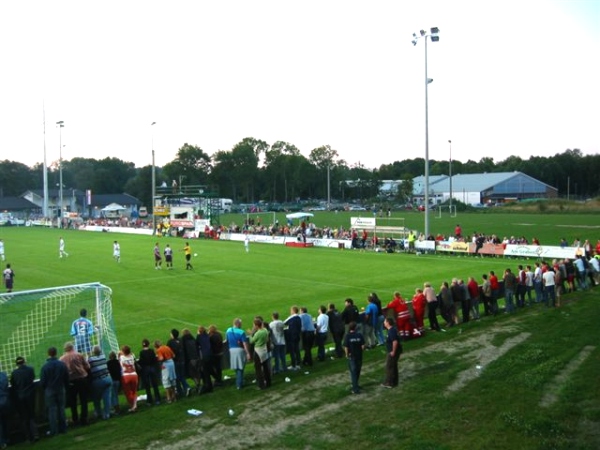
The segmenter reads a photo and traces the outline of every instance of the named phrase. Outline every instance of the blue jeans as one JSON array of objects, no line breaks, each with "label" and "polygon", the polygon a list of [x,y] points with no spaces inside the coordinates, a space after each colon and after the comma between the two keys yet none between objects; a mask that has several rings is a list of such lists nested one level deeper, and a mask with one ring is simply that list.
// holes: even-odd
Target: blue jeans
[{"label": "blue jeans", "polygon": [[[111,393],[112,381],[110,375],[104,377],[95,379],[92,382],[92,396],[96,417],[106,419],[110,418],[111,398]],[[101,408],[101,401],[103,403],[104,409]]]},{"label": "blue jeans", "polygon": [[379,315],[375,329],[375,334],[379,345],[383,345],[385,342],[385,340],[383,332],[383,324],[385,319],[383,315]]},{"label": "blue jeans", "polygon": [[286,362],[285,357],[286,353],[286,349],[285,345],[275,345],[273,351],[274,368],[274,372],[278,372],[287,370]]},{"label": "blue jeans", "polygon": [[243,382],[244,370],[242,369],[235,369],[236,379],[236,385],[237,389],[241,389],[243,386]]},{"label": "blue jeans", "polygon": [[121,384],[120,380],[112,380],[111,395],[111,407],[114,408],[115,412],[118,412],[119,408],[119,400],[118,396],[121,385]]},{"label": "blue jeans", "polygon": [[176,386],[177,392],[179,396],[184,396],[189,388],[190,388],[187,382],[185,375],[185,361],[181,361],[177,360],[179,361],[175,361],[176,381]]},{"label": "blue jeans", "polygon": [[534,288],[536,296],[535,302],[538,303],[542,302],[544,297],[543,290],[543,286],[541,281],[534,281]]},{"label": "blue jeans", "polygon": [[66,406],[65,389],[55,389],[57,390],[46,389],[44,394],[45,398],[45,403],[48,410],[49,431],[51,436],[60,433],[65,433],[67,429],[65,409]]},{"label": "blue jeans", "polygon": [[362,359],[357,359],[351,358],[347,360],[351,379],[352,387],[352,392],[356,393],[360,392],[359,381],[362,365]]},{"label": "blue jeans", "polygon": [[[551,286],[545,286],[544,289],[544,302],[546,306],[550,306],[554,307],[556,302],[555,290],[555,286],[553,285]],[[552,301],[551,305],[549,304],[550,302],[550,298]]]},{"label": "blue jeans", "polygon": [[514,312],[515,308],[513,301],[514,295],[514,294],[512,289],[506,289],[505,287],[505,306],[506,304],[505,310],[508,314]]}]

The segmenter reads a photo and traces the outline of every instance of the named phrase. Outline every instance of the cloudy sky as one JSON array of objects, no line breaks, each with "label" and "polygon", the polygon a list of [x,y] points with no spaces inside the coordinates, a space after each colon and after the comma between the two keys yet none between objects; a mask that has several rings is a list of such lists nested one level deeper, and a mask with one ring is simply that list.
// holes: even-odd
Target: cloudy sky
[{"label": "cloudy sky", "polygon": [[0,2],[0,158],[31,164],[44,161],[44,139],[48,163],[58,159],[60,146],[56,122],[62,120],[63,159],[117,157],[140,166],[151,164],[152,141],[159,167],[172,160],[183,143],[197,145],[210,155],[219,150],[229,150],[244,137],[255,137],[271,144],[280,139],[296,145],[304,155],[320,145],[330,145],[350,166],[359,163],[369,169],[398,160],[425,156],[425,41],[411,45],[412,32],[438,26],[441,41],[428,44],[429,108],[429,158],[447,160],[452,139],[452,159],[465,161],[491,155],[497,162],[509,156],[553,155],[576,147],[586,154],[600,153],[600,0],[509,0],[502,2],[470,0],[419,1],[379,0],[235,1],[51,1],[35,0]]}]

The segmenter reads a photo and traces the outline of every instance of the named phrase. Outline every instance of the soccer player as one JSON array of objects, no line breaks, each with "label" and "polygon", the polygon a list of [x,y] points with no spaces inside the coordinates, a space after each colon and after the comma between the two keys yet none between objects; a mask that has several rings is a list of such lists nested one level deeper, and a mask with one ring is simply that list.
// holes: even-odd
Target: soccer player
[{"label": "soccer player", "polygon": [[193,268],[190,261],[191,261],[191,253],[192,251],[188,241],[186,242],[183,250],[185,254],[186,266],[186,270],[192,270]]},{"label": "soccer player", "polygon": [[244,245],[246,253],[250,252],[249,251],[249,238],[247,233],[245,236],[244,243]]},{"label": "soccer player", "polygon": [[169,244],[167,244],[164,250],[165,260],[168,271],[173,269],[173,256],[172,249]]},{"label": "soccer player", "polygon": [[3,272],[3,280],[8,293],[12,292],[14,280],[14,276],[15,276],[14,272],[11,268],[11,264],[6,264],[6,268]]},{"label": "soccer player", "polygon": [[89,355],[91,351],[91,337],[95,331],[93,324],[87,317],[87,310],[84,308],[80,310],[80,317],[73,322],[70,333],[75,339],[75,350],[80,353]]},{"label": "soccer player", "polygon": [[159,244],[157,241],[154,247],[154,253],[155,269],[158,270],[162,268],[162,258],[160,250]]},{"label": "soccer player", "polygon": [[61,236],[59,239],[59,258],[68,257],[69,255],[65,250],[65,242],[63,238]]},{"label": "soccer player", "polygon": [[115,240],[113,244],[113,257],[119,264],[120,262],[120,246],[118,242],[118,241]]},{"label": "soccer player", "polygon": [[0,257],[2,261],[5,261],[5,250],[4,243],[2,239],[0,239]]}]

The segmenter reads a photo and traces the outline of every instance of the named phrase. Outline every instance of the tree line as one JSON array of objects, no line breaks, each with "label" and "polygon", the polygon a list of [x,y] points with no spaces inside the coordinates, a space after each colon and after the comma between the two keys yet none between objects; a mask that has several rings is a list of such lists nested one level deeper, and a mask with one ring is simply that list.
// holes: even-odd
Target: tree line
[{"label": "tree line", "polygon": [[[328,195],[328,177],[331,198],[340,201],[370,201],[377,197],[383,180],[409,180],[424,173],[424,158],[413,158],[382,165],[378,168],[368,169],[359,163],[351,165],[341,158],[337,151],[326,145],[311,150],[308,157],[302,155],[297,147],[288,142],[278,141],[271,145],[259,139],[245,138],[230,150],[220,150],[210,156],[199,147],[185,143],[178,151],[174,159],[162,167],[156,167],[156,185],[171,184],[173,179],[183,185],[203,185],[220,197],[231,198],[236,202],[249,203],[260,201],[285,203],[303,199],[326,199]],[[569,150],[549,157],[534,157],[524,160],[518,156],[511,156],[503,161],[494,161],[493,157],[483,157],[477,162],[469,160],[465,163],[457,160],[452,160],[452,174],[519,171],[557,188],[561,197],[582,198],[599,196],[600,155],[583,155],[579,149]],[[138,168],[132,163],[116,158],[93,159],[89,158],[75,158],[63,161],[63,189],[91,190],[93,194],[129,193],[147,205],[151,205],[152,169],[150,165]],[[20,196],[28,189],[43,189],[43,164],[39,163],[31,167],[18,162],[5,160],[0,162],[0,196]],[[449,161],[430,160],[430,175],[448,175]],[[403,184],[390,200],[404,202],[411,196],[412,181]],[[59,167],[53,166],[48,169],[49,189],[59,187]]]}]

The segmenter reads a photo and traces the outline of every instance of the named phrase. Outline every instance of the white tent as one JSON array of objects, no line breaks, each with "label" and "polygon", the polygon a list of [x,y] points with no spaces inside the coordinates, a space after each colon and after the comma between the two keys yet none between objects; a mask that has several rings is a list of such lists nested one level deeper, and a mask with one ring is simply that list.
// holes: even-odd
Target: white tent
[{"label": "white tent", "polygon": [[306,212],[298,212],[294,213],[291,213],[286,215],[286,218],[289,219],[302,219],[308,217],[314,217],[314,214]]},{"label": "white tent", "polygon": [[127,208],[116,203],[112,203],[101,209],[103,210],[100,211],[107,212],[115,212],[127,209]]}]

